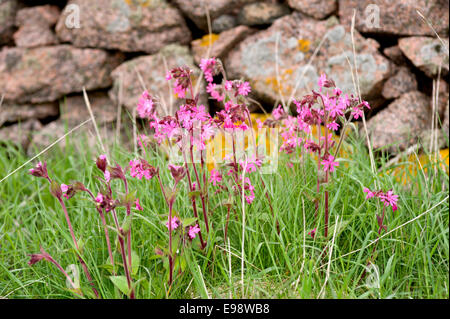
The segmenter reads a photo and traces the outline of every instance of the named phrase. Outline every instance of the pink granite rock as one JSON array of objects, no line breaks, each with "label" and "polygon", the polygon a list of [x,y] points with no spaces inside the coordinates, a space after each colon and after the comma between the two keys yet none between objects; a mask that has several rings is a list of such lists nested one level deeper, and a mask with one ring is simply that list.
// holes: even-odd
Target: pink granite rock
[{"label": "pink granite rock", "polygon": [[34,103],[53,101],[69,93],[81,92],[83,87],[89,90],[108,87],[112,83],[110,73],[124,59],[121,54],[111,54],[99,49],[83,49],[75,48],[69,45],[60,45],[56,46],[27,49],[23,48],[4,48],[0,53],[0,86],[4,94],[5,102]]},{"label": "pink granite rock", "polygon": [[316,19],[323,19],[327,17],[337,10],[337,0],[287,0],[290,7]]},{"label": "pink granite rock", "polygon": [[406,58],[398,46],[399,45],[395,45],[395,46],[388,47],[383,50],[384,55],[385,55],[392,61],[396,64],[398,65],[402,65],[403,66],[407,64],[407,60]]},{"label": "pink granite rock", "polygon": [[42,25],[28,25],[28,24],[19,28],[19,30],[13,35],[16,46],[29,48],[43,46],[58,44],[58,39],[53,31],[49,27]]},{"label": "pink granite rock", "polygon": [[19,2],[16,0],[4,0],[0,2],[0,45],[7,44],[11,42],[14,31],[15,16],[19,7]]},{"label": "pink granite rock", "polygon": [[275,2],[271,2],[267,1],[265,2],[261,2],[251,3],[244,6],[239,12],[238,18],[238,22],[241,24],[250,26],[265,25],[271,24],[274,20],[290,13],[290,11],[288,7],[282,4]]},{"label": "pink granite rock", "polygon": [[442,44],[440,40],[429,37],[410,37],[406,38],[399,39],[399,47],[408,59],[418,68],[424,72],[427,76],[432,77],[438,76],[439,65],[442,65],[441,75],[446,75],[449,70],[449,58],[448,51],[449,43],[448,39],[443,39],[445,45]]},{"label": "pink granite rock", "polygon": [[23,122],[32,119],[44,119],[48,118],[55,117],[59,114],[59,108],[57,103],[44,103],[35,105],[31,104],[24,104],[20,105],[14,104],[3,104],[0,109],[0,127],[7,123]]},{"label": "pink granite rock", "polygon": [[[175,43],[188,44],[191,39],[191,34],[178,10],[164,1],[141,2],[118,0],[71,0],[58,21],[56,29],[58,37],[65,42],[70,42],[79,47],[91,47],[111,49],[116,49],[126,52],[138,52],[155,53],[168,43]],[[78,6],[80,14],[80,28],[73,27],[70,23],[73,12],[73,5]]]},{"label": "pink granite rock", "polygon": [[[238,44],[225,59],[226,70],[230,79],[242,77],[251,82],[253,92],[257,97],[270,103],[280,100],[280,93],[286,101],[296,89],[294,97],[300,97],[317,87],[317,80],[321,73],[326,73],[330,78],[334,79],[337,85],[346,92],[351,93],[355,91],[348,60],[353,65],[353,55],[350,35],[343,26],[339,24],[336,18],[332,17],[325,21],[319,21],[306,17],[297,11],[290,15],[276,20],[270,28],[250,36]],[[356,32],[355,36],[356,46],[356,55],[361,93],[364,98],[369,99],[379,96],[384,81],[390,74],[390,62],[378,52],[378,44],[375,40],[365,39]],[[317,46],[324,37],[327,37],[312,63],[308,64]],[[279,78],[276,72],[276,61],[279,66]],[[278,35],[278,50],[275,50]],[[278,51],[278,60],[275,52]]]},{"label": "pink granite rock", "polygon": [[368,119],[367,125],[369,133],[374,149],[383,149],[394,154],[404,150],[416,143],[418,138],[424,130],[431,128],[431,110],[430,103],[431,99],[422,93],[417,91],[413,91],[404,94],[399,98],[394,101],[386,108],[382,110],[369,120]]},{"label": "pink granite rock", "polygon": [[15,22],[16,26],[31,25],[39,25],[54,26],[57,22],[60,15],[60,11],[59,7],[52,5],[43,5],[41,6],[27,7],[19,10],[17,13]]},{"label": "pink granite rock", "polygon": [[403,94],[408,92],[417,90],[417,81],[415,75],[410,72],[408,68],[404,67],[400,67],[396,74],[389,78],[385,83],[383,87],[382,94],[384,98],[389,99],[398,98]]},{"label": "pink granite rock", "polygon": [[13,35],[16,45],[20,47],[36,47],[56,44],[58,43],[58,39],[52,28],[56,23],[61,12],[57,6],[48,5],[29,7],[18,10],[15,23],[20,29]]},{"label": "pink granite rock", "polygon": [[[163,49],[157,54],[147,56],[143,56],[127,61],[115,69],[111,75],[114,81],[113,87],[109,92],[110,97],[116,104],[119,102],[120,82],[122,86],[123,93],[122,98],[122,102],[129,110],[131,114],[136,107],[138,101],[144,90],[139,78],[138,74],[142,77],[143,84],[150,94],[160,100],[161,104],[159,111],[161,115],[173,114],[177,106],[179,106],[181,100],[177,100],[173,90],[168,87],[174,83],[165,81],[166,71],[176,67],[186,65],[190,67],[194,72],[193,76],[194,86],[196,85],[200,74],[200,70],[194,63],[193,58],[190,54],[188,48],[184,46],[174,45],[169,45]],[[200,95],[198,103],[206,105],[205,81],[202,77],[199,88]]]},{"label": "pink granite rock", "polygon": [[212,20],[224,14],[230,13],[238,10],[244,5],[250,3],[258,1],[256,0],[211,0],[207,1],[203,0],[176,0],[172,1],[177,5],[177,7],[197,25],[197,27],[206,31],[208,30],[207,22],[206,7]]},{"label": "pink granite rock", "polygon": [[347,26],[351,25],[353,14],[353,10],[356,9],[356,15],[355,28],[361,32],[402,35],[434,35],[433,31],[429,26],[418,14],[416,10],[419,10],[433,25],[438,33],[443,34],[448,34],[449,20],[449,0],[399,0],[395,1],[389,0],[339,0],[339,15],[341,23]]},{"label": "pink granite rock", "polygon": [[21,146],[25,150],[27,149],[31,141],[33,132],[39,131],[42,127],[42,125],[39,121],[34,119],[31,119],[24,122],[5,127],[0,129],[0,145],[4,143],[10,143],[15,144]]},{"label": "pink granite rock", "polygon": [[223,32],[218,35],[207,35],[200,39],[197,39],[191,42],[191,45],[195,61],[198,65],[200,63],[201,59],[206,57],[208,53],[209,47],[211,41],[211,48],[209,56],[212,57],[216,57],[222,59],[235,45],[241,41],[247,36],[255,31],[246,26],[240,26]]},{"label": "pink granite rock", "polygon": [[[94,116],[97,124],[110,123],[116,121],[118,106],[109,98],[107,93],[103,92],[87,92],[88,97],[91,107]],[[79,95],[74,95],[61,99],[61,120],[66,121],[71,125],[76,125],[90,118],[89,112],[85,102],[84,96],[81,94]]]}]

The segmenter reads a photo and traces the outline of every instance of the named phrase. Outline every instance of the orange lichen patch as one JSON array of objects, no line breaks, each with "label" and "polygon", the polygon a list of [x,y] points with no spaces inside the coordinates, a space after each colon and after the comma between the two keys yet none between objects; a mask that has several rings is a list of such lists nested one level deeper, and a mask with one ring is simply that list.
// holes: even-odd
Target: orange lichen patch
[{"label": "orange lichen patch", "polygon": [[419,174],[426,174],[431,171],[434,171],[434,169],[439,167],[449,173],[449,149],[444,149],[439,151],[439,153],[434,153],[429,155],[425,154],[421,154],[417,156],[414,154],[409,155],[406,162],[402,163],[393,169],[386,171],[387,174],[395,176],[396,181],[401,183],[404,185],[411,182],[412,178],[416,177]]},{"label": "orange lichen patch", "polygon": [[[275,142],[274,133],[266,129],[259,130],[256,124],[256,119],[263,121],[269,117],[269,115],[251,113],[251,116],[253,128],[253,132],[249,129],[244,132],[244,136],[240,138],[237,138],[235,146],[238,153],[244,151],[253,152],[254,146],[253,137],[259,150],[262,145],[265,145],[266,154],[271,154],[272,157],[278,149],[278,145]],[[220,131],[211,140],[206,143],[206,161],[208,170],[210,171],[215,168],[220,164],[223,163],[225,158],[233,155],[233,147],[231,134],[225,133],[224,131]],[[241,123],[236,123],[234,124],[238,125]]]},{"label": "orange lichen patch", "polygon": [[292,93],[293,89],[294,88],[290,85],[285,83],[289,83],[291,79],[290,80],[292,73],[293,75],[293,69],[286,69],[280,72],[279,81],[278,80],[276,76],[267,77],[264,82],[271,87],[273,91],[278,92],[276,93],[280,92],[284,96],[288,96]]},{"label": "orange lichen patch", "polygon": [[220,36],[216,34],[212,33],[207,35],[206,35],[201,38],[200,46],[203,47],[208,47],[211,43],[211,45],[216,41],[218,40]]},{"label": "orange lichen patch", "polygon": [[141,6],[146,7],[150,5],[152,1],[153,0],[124,0],[128,5],[133,6]]},{"label": "orange lichen patch", "polygon": [[311,42],[308,40],[302,39],[298,39],[297,49],[300,51],[305,53],[309,51]]}]

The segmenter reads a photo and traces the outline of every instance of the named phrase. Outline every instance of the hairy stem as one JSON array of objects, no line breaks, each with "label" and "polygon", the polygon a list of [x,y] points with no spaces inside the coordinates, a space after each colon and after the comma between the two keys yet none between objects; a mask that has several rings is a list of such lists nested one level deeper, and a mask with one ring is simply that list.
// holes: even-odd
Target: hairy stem
[{"label": "hairy stem", "polygon": [[93,291],[97,298],[99,298],[99,296],[98,292],[94,286],[93,281],[86,264],[82,257],[81,257],[78,244],[74,234],[71,222],[68,214],[67,209],[62,198],[59,197],[58,200],[64,212],[69,228],[74,244],[77,250],[77,256],[81,265],[90,284]]},{"label": "hairy stem", "polygon": [[112,269],[112,274],[115,275],[114,265],[114,261],[112,252],[111,245],[108,232],[107,225],[106,221],[105,216],[102,209],[98,207],[98,211],[100,215],[104,229],[104,231],[107,243],[109,258],[110,256],[110,261],[113,268]]}]

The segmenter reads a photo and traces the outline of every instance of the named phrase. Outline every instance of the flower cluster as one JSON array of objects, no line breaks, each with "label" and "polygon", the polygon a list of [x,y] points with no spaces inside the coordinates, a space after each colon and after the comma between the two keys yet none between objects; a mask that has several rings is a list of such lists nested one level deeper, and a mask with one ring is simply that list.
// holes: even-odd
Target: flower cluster
[{"label": "flower cluster", "polygon": [[376,191],[372,191],[368,188],[366,186],[363,190],[364,193],[367,193],[366,198],[366,200],[372,198],[379,198],[379,200],[383,203],[385,207],[391,206],[391,207],[394,212],[398,209],[397,204],[397,203],[399,196],[394,194],[392,190],[388,190],[387,192],[384,192],[380,190]]}]

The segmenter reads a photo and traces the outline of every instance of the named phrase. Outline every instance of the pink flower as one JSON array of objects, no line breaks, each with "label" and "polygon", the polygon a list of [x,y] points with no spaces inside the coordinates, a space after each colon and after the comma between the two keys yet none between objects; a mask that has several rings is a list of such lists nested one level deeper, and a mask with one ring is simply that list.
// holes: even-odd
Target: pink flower
[{"label": "pink flower", "polygon": [[214,67],[216,63],[216,62],[215,58],[211,58],[209,59],[203,59],[201,60],[200,67],[204,74],[206,81],[210,83],[213,82],[214,71]]},{"label": "pink flower", "polygon": [[338,88],[336,88],[333,90],[333,94],[338,96],[342,94],[342,91]]},{"label": "pink flower", "polygon": [[231,91],[233,87],[233,82],[228,80],[226,81],[225,81],[224,85],[224,89],[227,91]]},{"label": "pink flower", "polygon": [[47,170],[46,163],[38,162],[38,163],[34,168],[30,169],[29,170],[29,174],[34,175],[32,176],[39,177],[48,178],[48,174]]},{"label": "pink flower", "polygon": [[151,96],[150,95],[147,91],[144,91],[141,96],[138,102],[137,109],[138,115],[142,118],[149,118],[152,116],[154,109],[154,103]]},{"label": "pink flower", "polygon": [[327,128],[335,131],[339,128],[340,125],[339,124],[335,122],[330,122],[332,123],[327,124]]},{"label": "pink flower", "polygon": [[199,227],[197,223],[194,227],[190,226],[189,228],[188,235],[189,236],[191,240],[195,238],[197,233],[201,232]]},{"label": "pink flower", "polygon": [[103,154],[97,158],[96,163],[97,168],[101,170],[103,172],[105,172],[108,165],[107,158],[107,156]]},{"label": "pink flower", "polygon": [[308,231],[308,235],[310,235],[314,240],[316,233],[316,228],[312,229],[309,233]]},{"label": "pink flower", "polygon": [[345,108],[346,110],[345,102],[343,99],[339,99],[338,101],[334,98],[324,98],[324,102],[326,110],[330,112],[329,113],[330,117],[335,118],[339,116],[343,116],[344,114]]},{"label": "pink flower", "polygon": [[335,158],[331,155],[328,155],[327,159],[324,159],[321,163],[323,166],[324,164],[324,169],[325,173],[327,171],[333,172],[335,167],[339,166],[339,163],[334,161]]},{"label": "pink flower", "polygon": [[135,177],[139,179],[140,181],[144,176],[146,180],[150,180],[157,172],[156,168],[155,168],[150,165],[144,160],[140,159],[142,160],[132,160],[129,162],[129,166],[130,172],[131,177]]},{"label": "pink flower", "polygon": [[363,116],[363,111],[360,109],[356,107],[355,107],[351,113],[351,115],[352,115],[354,119],[358,119],[358,118]]},{"label": "pink flower", "polygon": [[246,161],[240,160],[239,163],[243,170],[245,165],[246,169],[247,174],[248,173],[254,172],[257,170],[257,166],[258,168],[262,166],[262,161],[259,159],[254,157],[256,156],[254,155]]},{"label": "pink flower", "polygon": [[[64,197],[68,199],[69,199],[68,190],[69,192],[70,186],[65,184],[61,184],[61,186],[60,187]],[[74,194],[71,190],[71,195],[73,196]]]},{"label": "pink flower", "polygon": [[217,85],[211,82],[210,82],[207,87],[206,89],[209,94],[210,94],[212,98],[220,102],[224,100],[225,99],[225,95],[224,94],[220,94],[217,90]]},{"label": "pink flower", "polygon": [[376,194],[369,189],[368,188],[364,188],[363,191],[363,192],[367,193],[366,198],[366,200],[374,197]]},{"label": "pink flower", "polygon": [[106,170],[104,173],[104,175],[105,181],[109,183],[111,178],[111,176],[110,172]]},{"label": "pink flower", "polygon": [[249,194],[251,195],[245,195],[245,198],[248,204],[251,204],[254,200],[255,199],[255,195],[253,191]]},{"label": "pink flower", "polygon": [[244,180],[244,190],[249,191],[250,194],[248,195],[244,195],[246,200],[248,204],[251,204],[254,200],[255,199],[254,188],[251,183],[250,179],[247,176]]},{"label": "pink flower", "polygon": [[384,206],[391,206],[394,212],[398,209],[397,204],[397,203],[399,196],[394,194],[392,190],[389,190],[389,191],[385,193],[381,190],[374,192],[368,189],[369,188],[364,188],[363,190],[366,194],[367,192],[366,200],[374,197],[378,197],[384,204]]},{"label": "pink flower", "polygon": [[35,264],[43,259],[50,262],[54,262],[53,258],[41,247],[40,249],[41,253],[42,254],[34,254],[28,255],[31,257],[29,262],[27,263],[31,266]]},{"label": "pink flower", "polygon": [[272,111],[272,116],[273,116],[275,120],[279,120],[283,115],[284,114],[284,110],[281,105],[277,105],[279,106]]},{"label": "pink flower", "polygon": [[139,211],[143,211],[143,209],[139,202],[139,201],[138,197],[135,202],[135,208]]},{"label": "pink flower", "polygon": [[187,92],[187,87],[184,86],[179,83],[178,79],[177,79],[174,85],[174,93],[177,94],[179,98],[185,98],[186,90]]},{"label": "pink flower", "polygon": [[216,185],[216,183],[220,183],[222,180],[222,175],[217,170],[213,169],[211,171],[211,175],[209,181],[210,182],[212,182],[215,187]]},{"label": "pink flower", "polygon": [[251,88],[249,83],[247,82],[242,82],[238,87],[238,93],[241,95],[246,96],[251,92]]},{"label": "pink flower", "polygon": [[318,83],[318,85],[321,89],[325,84],[327,80],[326,76],[323,72],[319,78]]},{"label": "pink flower", "polygon": [[380,200],[385,203],[383,204],[386,206],[392,206],[393,211],[396,211],[397,209],[397,203],[399,195],[394,195],[394,194],[392,190],[387,191],[389,192],[383,194],[379,196]]},{"label": "pink flower", "polygon": [[[171,219],[171,227],[172,231],[174,230],[179,226],[180,222],[178,218],[179,217],[173,216]],[[170,221],[166,222],[166,226],[169,230],[170,229],[169,226],[169,222]]]},{"label": "pink flower", "polygon": [[256,119],[256,121],[258,129],[262,129],[264,125],[264,124],[260,119]]},{"label": "pink flower", "polygon": [[176,182],[177,184],[186,174],[186,170],[184,166],[179,166],[171,164],[169,164],[168,167],[170,171],[172,176]]},{"label": "pink flower", "polygon": [[104,198],[102,194],[100,193],[98,193],[97,198],[96,196],[95,201],[98,203],[102,203],[104,200]]}]

